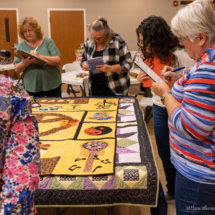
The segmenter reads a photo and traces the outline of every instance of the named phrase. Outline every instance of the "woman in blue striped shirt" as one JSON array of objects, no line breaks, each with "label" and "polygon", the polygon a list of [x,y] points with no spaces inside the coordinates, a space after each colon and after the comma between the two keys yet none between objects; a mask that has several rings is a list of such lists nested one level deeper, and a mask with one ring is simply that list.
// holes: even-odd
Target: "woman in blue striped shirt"
[{"label": "woman in blue striped shirt", "polygon": [[175,190],[176,206],[177,215],[196,214],[202,215],[215,213],[215,142],[215,32],[215,12],[209,0],[197,0],[182,9],[181,9],[173,19],[171,24],[173,33],[177,36],[191,58],[195,60],[196,64],[181,78],[175,73],[171,73],[172,67],[166,67],[163,72],[165,82],[172,84],[176,81],[171,92],[168,86],[164,83],[153,83],[152,91],[162,98],[167,109],[169,117],[170,140],[171,148],[171,160],[177,171],[176,178],[176,186]]}]

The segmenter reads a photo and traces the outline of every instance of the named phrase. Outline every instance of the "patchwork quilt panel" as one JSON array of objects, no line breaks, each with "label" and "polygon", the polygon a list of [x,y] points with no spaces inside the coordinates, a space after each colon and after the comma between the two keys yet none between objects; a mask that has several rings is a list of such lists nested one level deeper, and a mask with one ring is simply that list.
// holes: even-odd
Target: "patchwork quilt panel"
[{"label": "patchwork quilt panel", "polygon": [[41,176],[58,176],[62,175],[69,176],[78,176],[114,174],[115,168],[116,137],[117,113],[119,98],[103,99],[84,99],[81,98],[77,99],[38,99],[37,101],[41,106],[33,109],[33,112],[37,119],[39,127],[40,142],[41,150]]},{"label": "patchwork quilt panel", "polygon": [[42,169],[36,203],[37,206],[64,206],[69,207],[87,205],[87,206],[106,205],[119,205],[123,204],[132,205],[143,205],[152,207],[157,205],[157,200],[159,188],[159,178],[148,133],[144,122],[142,112],[136,99],[132,97],[117,98],[83,98],[49,99],[36,99],[41,106],[32,110],[39,121],[40,143],[42,165]]}]

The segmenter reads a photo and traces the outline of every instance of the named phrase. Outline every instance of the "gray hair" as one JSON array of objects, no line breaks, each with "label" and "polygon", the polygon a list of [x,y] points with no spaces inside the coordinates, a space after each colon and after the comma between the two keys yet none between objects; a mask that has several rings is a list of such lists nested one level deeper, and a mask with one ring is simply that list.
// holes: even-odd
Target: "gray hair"
[{"label": "gray hair", "polygon": [[195,1],[184,8],[178,11],[175,17],[172,19],[171,24],[171,29],[174,34],[178,37],[187,37],[193,42],[194,40],[200,32],[204,32],[207,36],[209,39],[209,43],[211,43],[215,42],[215,12],[210,1],[208,0],[195,0]]},{"label": "gray hair", "polygon": [[[104,17],[99,17],[99,18],[93,21],[89,28],[90,33],[92,33],[92,31],[98,32],[102,32],[106,35],[104,43],[106,44],[104,45],[108,45],[112,39],[115,34],[115,32],[108,26],[107,21]],[[90,39],[93,44],[94,42],[94,41],[91,36]]]}]

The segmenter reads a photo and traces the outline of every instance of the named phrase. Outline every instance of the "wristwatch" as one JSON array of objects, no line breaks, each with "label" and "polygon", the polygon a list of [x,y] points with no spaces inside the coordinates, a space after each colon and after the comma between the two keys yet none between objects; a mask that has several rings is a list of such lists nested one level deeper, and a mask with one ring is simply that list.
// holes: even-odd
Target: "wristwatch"
[{"label": "wristwatch", "polygon": [[161,101],[163,105],[164,103],[165,97],[170,94],[171,94],[171,92],[167,92],[160,96],[161,97]]}]

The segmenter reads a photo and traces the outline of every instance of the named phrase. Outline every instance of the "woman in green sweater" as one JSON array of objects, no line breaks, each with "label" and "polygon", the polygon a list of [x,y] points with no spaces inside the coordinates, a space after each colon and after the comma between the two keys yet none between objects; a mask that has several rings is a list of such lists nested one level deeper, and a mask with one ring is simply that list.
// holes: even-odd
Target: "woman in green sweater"
[{"label": "woman in green sweater", "polygon": [[31,16],[24,18],[20,20],[18,24],[18,28],[19,36],[24,40],[17,46],[17,50],[22,50],[27,52],[38,57],[48,61],[47,65],[43,66],[38,65],[36,60],[29,57],[20,59],[20,58],[15,57],[14,61],[15,67],[15,71],[19,73],[24,71],[24,76],[23,80],[24,86],[26,90],[30,96],[39,97],[61,97],[61,74],[59,66],[61,59],[61,55],[57,47],[54,42],[51,38],[44,37],[40,26],[35,18]]}]

